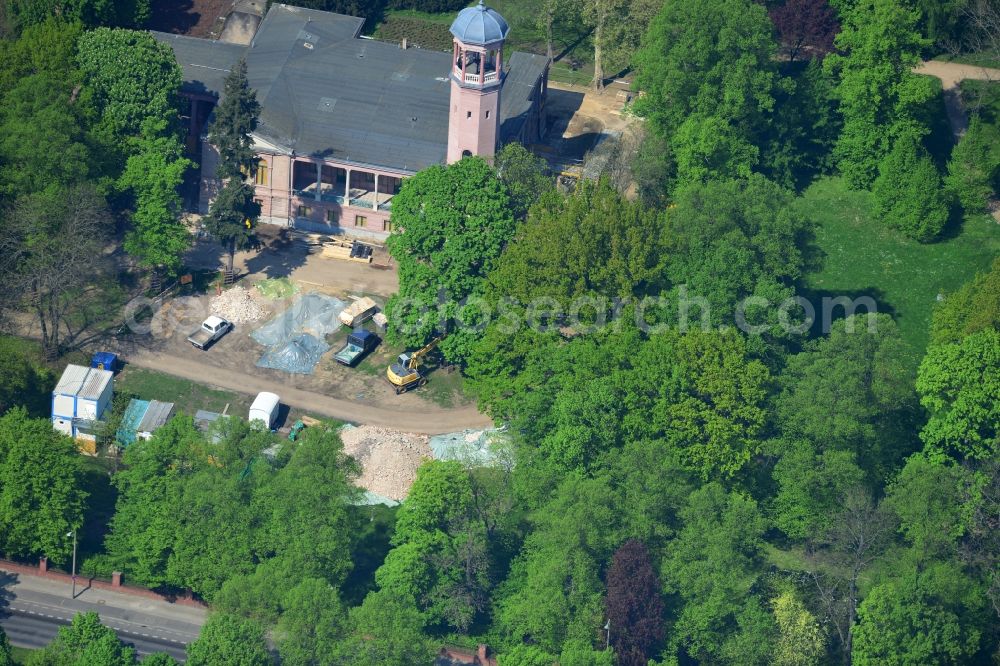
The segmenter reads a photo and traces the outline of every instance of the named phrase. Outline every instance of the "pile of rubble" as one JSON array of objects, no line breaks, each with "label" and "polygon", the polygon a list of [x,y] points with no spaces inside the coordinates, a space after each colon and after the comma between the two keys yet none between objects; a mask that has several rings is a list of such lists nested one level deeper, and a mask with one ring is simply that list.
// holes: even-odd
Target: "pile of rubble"
[{"label": "pile of rubble", "polygon": [[251,292],[238,285],[223,292],[219,295],[211,299],[210,305],[212,313],[220,316],[234,323],[245,323],[260,320],[266,316],[267,312],[255,299]]},{"label": "pile of rubble", "polygon": [[362,467],[362,473],[357,482],[359,486],[379,495],[398,501],[404,500],[415,479],[417,468],[432,455],[426,436],[407,433],[372,426],[362,425],[358,427],[345,426],[340,433],[346,453],[355,458]]}]

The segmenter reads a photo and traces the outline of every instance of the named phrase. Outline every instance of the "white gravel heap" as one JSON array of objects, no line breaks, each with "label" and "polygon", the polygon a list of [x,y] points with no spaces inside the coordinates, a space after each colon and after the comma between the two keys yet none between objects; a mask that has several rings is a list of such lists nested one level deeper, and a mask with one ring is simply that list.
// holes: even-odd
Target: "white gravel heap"
[{"label": "white gravel heap", "polygon": [[358,427],[345,426],[340,432],[346,453],[356,459],[363,469],[357,483],[360,487],[382,496],[398,501],[403,501],[415,479],[417,469],[425,460],[432,458],[427,436],[401,432],[373,426],[363,425]]},{"label": "white gravel heap", "polygon": [[251,291],[237,285],[212,298],[210,304],[212,312],[234,323],[243,323],[255,321],[262,319],[267,315],[267,311],[256,301]]}]

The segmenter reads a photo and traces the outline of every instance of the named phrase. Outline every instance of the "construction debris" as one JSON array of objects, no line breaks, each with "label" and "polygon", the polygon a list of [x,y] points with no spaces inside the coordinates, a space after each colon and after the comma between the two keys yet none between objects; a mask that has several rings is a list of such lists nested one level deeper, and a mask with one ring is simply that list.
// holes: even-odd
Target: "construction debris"
[{"label": "construction debris", "polygon": [[379,427],[364,425],[357,427],[347,425],[340,432],[345,452],[355,458],[362,467],[362,472],[356,484],[372,493],[397,501],[405,499],[415,479],[417,468],[432,455],[427,436],[401,432]]},{"label": "construction debris", "polygon": [[262,319],[267,315],[267,311],[255,300],[253,294],[241,286],[235,286],[224,291],[219,295],[211,299],[210,305],[212,312],[234,323],[243,323],[255,321]]}]

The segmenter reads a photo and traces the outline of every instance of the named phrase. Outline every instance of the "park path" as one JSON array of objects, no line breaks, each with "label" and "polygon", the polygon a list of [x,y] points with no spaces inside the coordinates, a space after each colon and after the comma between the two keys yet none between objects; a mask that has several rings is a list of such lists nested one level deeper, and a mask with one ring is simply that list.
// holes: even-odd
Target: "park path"
[{"label": "park path", "polygon": [[947,113],[956,141],[961,138],[968,126],[968,117],[961,98],[960,84],[964,80],[987,80],[1000,81],[1000,69],[985,68],[980,66],[931,60],[922,62],[919,66],[914,69],[914,73],[935,77],[941,81]]},{"label": "park path", "polygon": [[[968,127],[969,117],[962,101],[960,83],[965,80],[1000,81],[1000,69],[989,68],[966,64],[931,60],[922,62],[913,72],[934,77],[941,80],[945,107],[956,143],[963,136]],[[1000,224],[1000,202],[993,200],[990,206],[994,220]]]},{"label": "park path", "polygon": [[475,405],[448,408],[427,404],[416,410],[408,410],[395,407],[378,407],[359,402],[336,398],[270,381],[263,378],[225,368],[215,367],[208,368],[203,364],[173,355],[138,348],[128,355],[128,364],[246,394],[255,394],[266,390],[279,395],[282,403],[300,409],[355,424],[372,425],[421,434],[440,434],[469,429],[492,427],[493,423],[489,417],[479,412]]}]

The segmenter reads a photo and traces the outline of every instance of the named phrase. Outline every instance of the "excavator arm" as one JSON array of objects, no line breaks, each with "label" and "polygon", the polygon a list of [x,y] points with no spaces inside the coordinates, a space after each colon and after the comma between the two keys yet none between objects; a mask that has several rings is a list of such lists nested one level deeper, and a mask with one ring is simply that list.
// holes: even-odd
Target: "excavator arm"
[{"label": "excavator arm", "polygon": [[407,364],[407,368],[412,370],[419,367],[421,359],[434,349],[443,338],[443,336],[439,336],[420,349],[412,353]]}]

